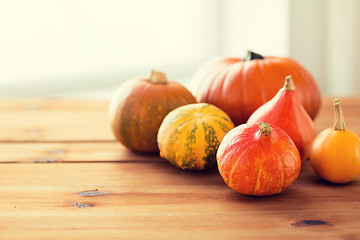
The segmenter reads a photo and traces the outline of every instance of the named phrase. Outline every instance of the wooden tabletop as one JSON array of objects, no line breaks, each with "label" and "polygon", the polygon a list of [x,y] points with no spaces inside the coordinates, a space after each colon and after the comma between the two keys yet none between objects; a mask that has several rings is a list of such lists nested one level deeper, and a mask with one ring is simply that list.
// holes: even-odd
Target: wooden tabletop
[{"label": "wooden tabletop", "polygon": [[[299,177],[291,187],[282,193],[271,197],[252,197],[240,195],[227,187],[216,169],[205,172],[188,172],[177,169],[156,155],[136,154],[127,150],[114,140],[107,117],[108,101],[98,101],[48,99],[9,99],[0,101],[0,239],[219,239],[360,239],[360,178],[348,184],[336,185],[321,181],[313,172],[308,162],[304,163]],[[341,100],[348,129],[360,134],[360,98],[349,98]],[[332,98],[325,98],[320,115],[315,122],[317,132],[333,125]]]}]

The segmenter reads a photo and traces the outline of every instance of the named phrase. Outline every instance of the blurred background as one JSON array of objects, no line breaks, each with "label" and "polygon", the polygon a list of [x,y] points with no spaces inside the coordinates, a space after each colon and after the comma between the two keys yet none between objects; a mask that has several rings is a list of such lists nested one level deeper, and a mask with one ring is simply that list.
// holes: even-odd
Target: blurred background
[{"label": "blurred background", "polygon": [[285,56],[295,59],[308,69],[315,77],[324,95],[348,96],[360,94],[360,66],[358,60],[360,52],[360,1],[356,0],[219,0],[104,0],[100,1],[82,0],[2,0],[0,6],[0,97],[59,97],[109,99],[121,82],[133,77],[147,75],[151,68],[165,72],[170,80],[181,82],[186,86],[196,70],[202,63],[215,56],[243,57],[250,50],[266,55]]}]

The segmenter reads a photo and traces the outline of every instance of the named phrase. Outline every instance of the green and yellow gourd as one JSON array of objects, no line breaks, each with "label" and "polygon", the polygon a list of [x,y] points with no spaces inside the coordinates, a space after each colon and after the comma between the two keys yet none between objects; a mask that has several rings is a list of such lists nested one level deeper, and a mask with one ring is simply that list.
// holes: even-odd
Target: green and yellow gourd
[{"label": "green and yellow gourd", "polygon": [[218,108],[210,104],[204,103],[196,103],[179,107],[169,113],[164,119],[160,127],[158,134],[158,145],[161,157],[166,159],[174,165],[182,169],[193,170],[201,170],[209,168],[216,164],[216,155],[218,147],[226,133],[235,127],[233,123],[225,112]]}]

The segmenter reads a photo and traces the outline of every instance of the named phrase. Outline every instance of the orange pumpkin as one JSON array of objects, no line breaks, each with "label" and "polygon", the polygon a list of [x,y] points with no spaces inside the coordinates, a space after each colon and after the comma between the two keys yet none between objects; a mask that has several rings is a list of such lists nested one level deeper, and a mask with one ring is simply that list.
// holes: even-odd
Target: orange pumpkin
[{"label": "orange pumpkin", "polygon": [[292,75],[301,102],[305,109],[313,120],[318,113],[321,105],[321,95],[317,84],[311,74],[297,62],[289,58],[268,56],[264,57],[260,55],[249,52],[245,59],[224,57],[212,59],[199,68],[193,77],[190,83],[190,89],[195,96],[198,102],[206,102],[214,105],[225,111],[230,117],[236,125],[245,123],[251,114],[259,107],[271,99],[283,85],[283,80],[287,75]]},{"label": "orange pumpkin", "polygon": [[335,183],[346,183],[355,179],[360,173],[360,139],[358,135],[351,131],[345,128],[345,124],[339,98],[334,100],[335,122],[334,128],[329,128],[322,131],[314,140],[310,149],[310,163],[316,174],[323,179]]},{"label": "orange pumpkin", "polygon": [[164,73],[152,71],[149,78],[137,78],[126,81],[119,87],[112,99],[110,105],[110,115],[111,127],[116,139],[129,149],[141,152],[158,152],[157,136],[158,130],[165,116],[174,109],[180,106],[196,102],[194,96],[183,86],[177,82],[167,81],[166,77]]},{"label": "orange pumpkin", "polygon": [[231,130],[226,134],[218,149],[217,155],[217,159],[219,171],[226,184],[238,192],[247,195],[255,195],[260,196],[277,194],[283,191],[287,188],[295,181],[299,174],[301,166],[301,162],[300,155],[295,145],[288,135],[281,129],[264,122],[250,124],[242,124]]}]

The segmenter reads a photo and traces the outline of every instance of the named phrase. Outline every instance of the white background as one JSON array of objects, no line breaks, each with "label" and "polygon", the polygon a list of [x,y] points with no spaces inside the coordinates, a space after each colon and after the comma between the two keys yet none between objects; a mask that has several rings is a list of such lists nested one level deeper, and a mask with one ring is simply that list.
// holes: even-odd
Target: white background
[{"label": "white background", "polygon": [[358,55],[360,55],[360,20],[359,16],[360,4],[357,0],[255,0],[139,0],[125,1],[105,0],[101,1],[77,0],[14,0],[12,1],[0,1],[0,97],[68,97],[109,98],[120,83],[135,76],[147,75],[151,68],[164,71],[171,80],[178,81],[186,85],[197,68],[208,59],[217,55],[243,57],[248,49],[266,55],[271,55],[292,57],[306,67],[316,78],[324,95],[360,95]]}]

